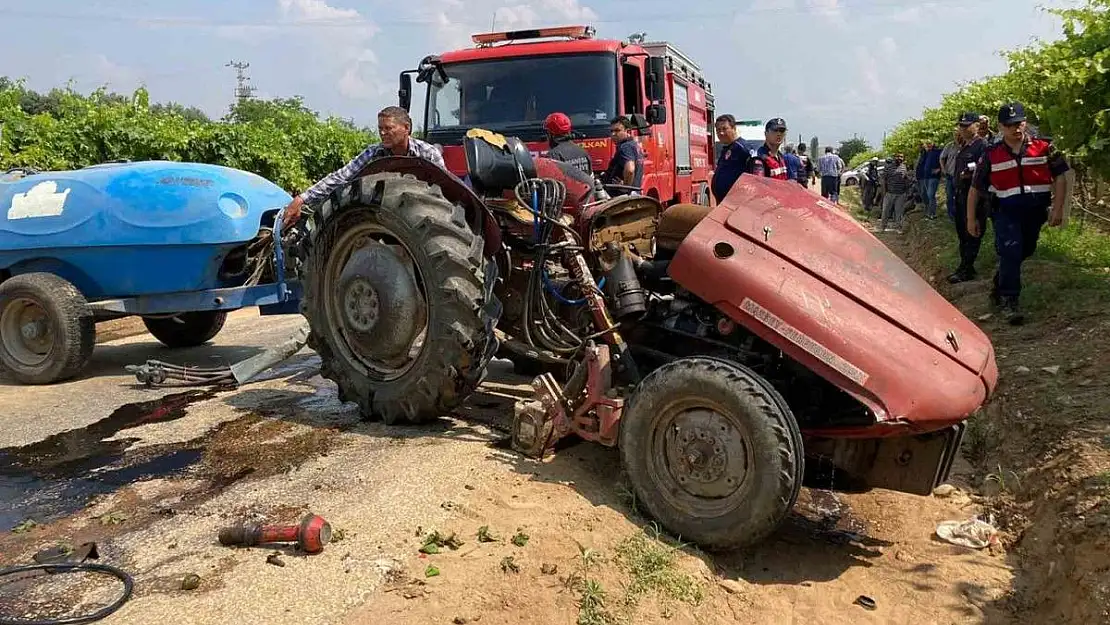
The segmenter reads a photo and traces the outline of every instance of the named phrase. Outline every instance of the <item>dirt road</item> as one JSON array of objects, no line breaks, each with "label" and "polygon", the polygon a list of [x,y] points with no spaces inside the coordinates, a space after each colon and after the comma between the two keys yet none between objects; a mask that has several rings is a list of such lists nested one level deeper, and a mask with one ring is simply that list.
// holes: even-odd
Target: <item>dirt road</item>
[{"label": "dirt road", "polygon": [[[245,357],[284,339],[300,318],[262,318],[247,312],[234,314],[215,344],[172,355],[144,335],[101,344],[88,374],[75,381],[42,389],[0,385],[0,494],[6,533],[0,537],[0,565],[26,562],[42,547],[96,541],[101,561],[122,567],[135,577],[135,596],[104,623],[536,623],[703,622],[810,623],[979,623],[991,616],[982,610],[1009,589],[1011,574],[1000,555],[949,546],[932,537],[937,521],[972,517],[978,510],[965,495],[921,498],[880,491],[854,497],[807,490],[785,529],[751,552],[708,555],[655,538],[649,522],[637,515],[614,451],[586,444],[568,446],[546,463],[527,461],[503,447],[513,399],[523,383],[498,364],[493,379],[460,414],[417,429],[361,422],[317,373],[318,361],[307,349],[262,379],[230,392],[185,392],[136,388],[121,366],[150,358],[205,363]],[[307,510],[326,516],[339,535],[323,553],[308,557],[289,549],[221,547],[215,540],[219,527],[245,519],[295,523]],[[0,613],[53,604],[75,605],[79,598],[109,600],[115,585],[54,581],[40,591],[0,588]],[[198,588],[183,591],[181,580],[192,573],[201,578]],[[876,601],[874,611],[853,603],[863,594]],[[277,551],[284,566],[266,562]]]}]

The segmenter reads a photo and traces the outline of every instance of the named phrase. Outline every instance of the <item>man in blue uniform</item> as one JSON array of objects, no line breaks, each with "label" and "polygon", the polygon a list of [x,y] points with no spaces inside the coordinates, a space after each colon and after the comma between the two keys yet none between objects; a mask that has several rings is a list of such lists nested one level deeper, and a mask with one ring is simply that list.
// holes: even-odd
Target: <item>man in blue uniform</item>
[{"label": "man in blue uniform", "polygon": [[642,186],[643,174],[643,157],[640,147],[631,131],[632,125],[631,121],[625,116],[621,116],[611,121],[611,134],[616,148],[603,177],[603,183],[636,187],[635,193],[639,193]]},{"label": "man in blue uniform", "polygon": [[1001,138],[986,149],[978,164],[968,200],[968,231],[982,235],[973,210],[979,196],[988,194],[993,198],[992,207],[998,265],[991,292],[992,303],[1000,308],[1004,318],[1011,324],[1019,324],[1024,319],[1017,306],[1021,287],[1021,265],[1036,249],[1041,228],[1046,222],[1051,226],[1062,225],[1067,184],[1064,176],[1069,167],[1062,154],[1056,150],[1049,140],[1028,136],[1024,106],[1017,101],[1001,106],[998,116]]},{"label": "man in blue uniform", "polygon": [[711,190],[717,203],[721,203],[740,175],[749,171],[749,163],[752,156],[751,151],[739,137],[735,117],[730,114],[724,114],[715,119],[715,129],[718,139],[723,145],[720,157],[716,163],[711,185]]},{"label": "man in blue uniform", "polygon": [[967,206],[975,169],[986,148],[985,141],[978,135],[979,115],[973,112],[964,112],[958,120],[959,131],[965,143],[956,155],[954,170],[956,193],[956,206],[957,214],[954,223],[959,240],[960,265],[948,278],[949,283],[956,283],[972,280],[977,276],[974,265],[980,250],[982,233],[985,228],[987,206],[982,197],[976,197],[973,216],[978,225],[977,233],[969,232],[965,210]]},{"label": "man in blue uniform", "polygon": [[785,120],[781,118],[773,118],[765,124],[765,141],[756,151],[750,165],[750,174],[784,180],[788,179],[788,168],[784,155],[780,149],[786,134],[787,128]]}]

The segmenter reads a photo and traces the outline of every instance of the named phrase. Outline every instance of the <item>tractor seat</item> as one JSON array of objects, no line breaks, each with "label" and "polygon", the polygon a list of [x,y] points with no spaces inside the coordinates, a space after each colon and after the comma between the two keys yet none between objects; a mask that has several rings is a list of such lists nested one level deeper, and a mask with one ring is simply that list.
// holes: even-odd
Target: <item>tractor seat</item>
[{"label": "tractor seat", "polygon": [[661,215],[656,231],[656,246],[661,249],[675,251],[693,228],[712,211],[712,207],[688,203],[679,203],[666,208]]}]

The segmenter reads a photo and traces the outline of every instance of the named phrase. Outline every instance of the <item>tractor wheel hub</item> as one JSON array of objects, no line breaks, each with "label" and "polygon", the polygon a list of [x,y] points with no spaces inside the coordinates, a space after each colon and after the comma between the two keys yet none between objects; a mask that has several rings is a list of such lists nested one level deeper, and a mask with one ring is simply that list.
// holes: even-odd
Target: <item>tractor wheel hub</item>
[{"label": "tractor wheel hub", "polygon": [[675,419],[666,445],[669,467],[674,477],[682,488],[692,495],[708,498],[727,497],[738,489],[746,478],[749,454],[742,436],[724,416],[710,410],[691,410],[678,415]]}]

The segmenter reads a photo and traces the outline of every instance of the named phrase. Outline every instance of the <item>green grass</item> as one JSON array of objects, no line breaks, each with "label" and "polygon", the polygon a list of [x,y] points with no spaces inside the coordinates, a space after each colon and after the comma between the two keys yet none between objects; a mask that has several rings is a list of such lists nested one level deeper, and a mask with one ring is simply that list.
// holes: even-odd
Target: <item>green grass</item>
[{"label": "green grass", "polygon": [[[1035,254],[1023,263],[1021,304],[1023,309],[1033,312],[1071,312],[1079,315],[1102,310],[1110,296],[1110,236],[1090,226],[1085,226],[1072,219],[1065,227],[1042,227]],[[943,188],[938,193],[939,218],[932,221],[921,219],[919,212],[911,215],[914,222],[909,246],[930,246],[936,249],[935,258],[929,259],[932,266],[918,269],[937,270],[945,276],[959,264],[958,238],[954,226],[944,210],[946,200]],[[994,240],[993,221],[988,219],[976,265],[980,275],[989,279],[996,269],[998,261]],[[850,188],[842,195],[843,201],[851,205],[852,213],[859,219],[863,218],[858,189]]]},{"label": "green grass", "polygon": [[677,562],[681,552],[680,548],[664,542],[658,529],[654,528],[650,531],[645,530],[628,537],[616,547],[617,563],[629,573],[630,579],[627,590],[630,599],[635,600],[647,593],[654,592],[666,599],[684,602],[696,605],[704,599],[704,591],[694,578],[677,567]]},{"label": "green grass", "polygon": [[655,597],[665,619],[669,618],[676,602],[697,606],[705,599],[705,589],[695,577],[681,569],[679,562],[683,546],[668,543],[658,528],[654,526],[628,536],[615,547],[612,561],[622,574],[623,593],[616,595],[607,591],[598,579],[590,574],[607,561],[602,554],[579,544],[578,567],[566,580],[566,584],[578,594],[578,625],[630,625],[637,622],[636,613],[641,599],[650,595]]}]

